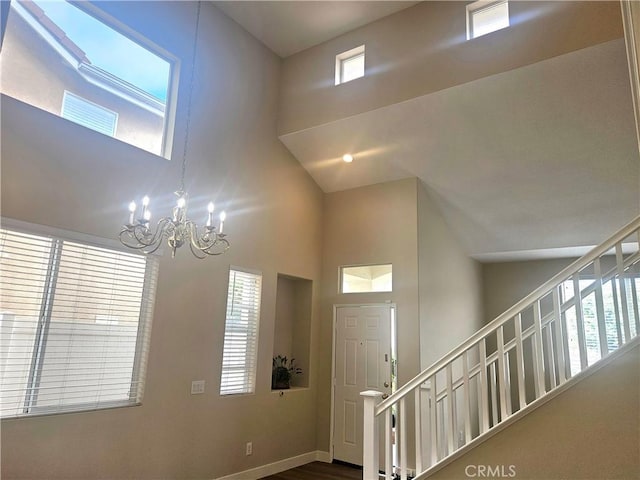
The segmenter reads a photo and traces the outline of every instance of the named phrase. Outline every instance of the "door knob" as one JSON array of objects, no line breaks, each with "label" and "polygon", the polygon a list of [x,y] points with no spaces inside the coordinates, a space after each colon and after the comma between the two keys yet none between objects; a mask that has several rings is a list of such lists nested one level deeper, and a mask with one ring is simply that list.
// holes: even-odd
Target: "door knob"
[{"label": "door knob", "polygon": [[388,387],[387,388],[389,387],[389,383],[388,382],[384,382],[384,387]]},{"label": "door knob", "polygon": [[388,398],[389,396],[389,395],[385,393],[386,394],[383,394],[381,398],[383,399],[383,400]]}]

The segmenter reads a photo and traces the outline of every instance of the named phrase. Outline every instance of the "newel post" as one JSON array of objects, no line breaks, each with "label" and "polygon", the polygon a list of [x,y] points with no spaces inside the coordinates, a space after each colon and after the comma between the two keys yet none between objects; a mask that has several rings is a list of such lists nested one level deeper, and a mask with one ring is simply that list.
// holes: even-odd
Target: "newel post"
[{"label": "newel post", "polygon": [[370,390],[359,393],[364,399],[363,445],[363,480],[378,480],[379,468],[379,444],[378,423],[375,414],[375,409],[379,398],[383,396],[383,392],[373,390]]}]

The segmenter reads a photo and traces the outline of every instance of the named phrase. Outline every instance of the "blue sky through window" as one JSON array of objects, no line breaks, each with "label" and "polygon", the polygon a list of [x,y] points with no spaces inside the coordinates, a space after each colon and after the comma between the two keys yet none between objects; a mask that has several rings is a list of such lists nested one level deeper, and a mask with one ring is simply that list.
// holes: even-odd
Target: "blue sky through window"
[{"label": "blue sky through window", "polygon": [[163,59],[76,7],[63,0],[36,0],[36,4],[43,9],[47,16],[63,30],[69,38],[80,47],[95,66],[99,67],[147,92],[162,101],[166,102],[170,68],[170,63]]}]

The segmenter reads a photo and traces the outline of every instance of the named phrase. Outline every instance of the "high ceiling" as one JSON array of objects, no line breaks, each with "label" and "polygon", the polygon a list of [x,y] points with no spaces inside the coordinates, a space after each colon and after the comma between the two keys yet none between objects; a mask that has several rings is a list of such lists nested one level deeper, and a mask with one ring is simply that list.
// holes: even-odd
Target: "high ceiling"
[{"label": "high ceiling", "polygon": [[[399,103],[281,136],[281,140],[326,193],[409,177],[421,178],[447,221],[472,257],[485,261],[539,258],[582,254],[586,247],[598,244],[639,213],[640,163],[624,42],[619,39]],[[218,6],[278,54],[284,57],[418,2],[299,2],[216,2]],[[354,153],[355,161],[348,165],[339,160],[344,152]]]},{"label": "high ceiling", "polygon": [[[408,177],[418,177],[423,181],[445,217],[472,256],[482,260],[515,259],[520,251],[596,245],[638,214],[638,153],[624,42],[620,39],[410,100],[301,131],[281,136],[281,140],[309,172],[324,191],[331,192]],[[352,164],[345,164],[340,158],[347,150],[355,156]]]},{"label": "high ceiling", "polygon": [[283,58],[311,47],[418,3],[414,1],[214,1],[213,3],[274,52]]}]

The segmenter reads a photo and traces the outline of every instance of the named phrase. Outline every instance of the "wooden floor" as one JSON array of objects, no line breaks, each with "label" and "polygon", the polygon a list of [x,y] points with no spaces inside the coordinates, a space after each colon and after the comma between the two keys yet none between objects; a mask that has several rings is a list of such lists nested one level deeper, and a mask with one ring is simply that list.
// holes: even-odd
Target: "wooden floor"
[{"label": "wooden floor", "polygon": [[313,462],[272,476],[266,477],[262,480],[362,480],[362,470],[359,468],[338,464],[332,464],[321,462]]}]

